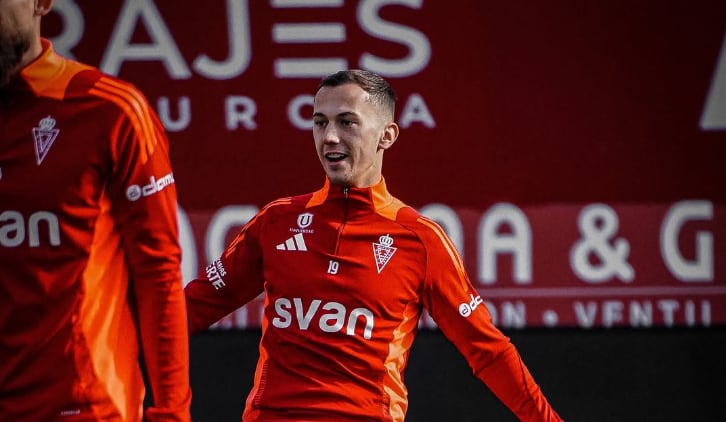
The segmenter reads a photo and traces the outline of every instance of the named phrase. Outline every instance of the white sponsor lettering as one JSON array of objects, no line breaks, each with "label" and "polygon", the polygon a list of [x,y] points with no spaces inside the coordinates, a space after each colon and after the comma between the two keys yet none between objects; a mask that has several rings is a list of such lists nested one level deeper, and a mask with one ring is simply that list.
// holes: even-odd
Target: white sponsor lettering
[{"label": "white sponsor lettering", "polygon": [[157,99],[157,113],[166,130],[170,132],[180,132],[188,128],[191,121],[191,99],[187,96],[181,96],[177,102],[178,105],[176,113],[177,117],[175,120],[172,116],[169,97],[162,96]]},{"label": "white sponsor lettering", "polygon": [[459,305],[459,312],[462,317],[468,318],[472,313],[479,305],[483,303],[481,296],[477,295],[475,298],[474,294],[470,294],[470,302],[464,302]]},{"label": "white sponsor lettering", "polygon": [[508,328],[521,329],[526,327],[526,306],[524,302],[520,300],[515,301],[505,301],[499,302],[498,308],[493,302],[487,301],[484,302],[495,325],[502,328]]},{"label": "white sponsor lettering", "polygon": [[[427,128],[436,128],[436,123],[422,95],[416,93],[412,93],[401,101],[403,105],[397,119],[398,123],[401,128],[408,128],[413,126],[419,124]],[[313,125],[311,113],[305,111],[312,108],[314,99],[313,95],[300,95],[295,97],[288,103],[287,110],[288,119],[295,128],[302,130],[311,130]],[[235,113],[235,111],[228,108],[227,115]],[[228,126],[228,130],[235,129]]]},{"label": "white sponsor lettering", "polygon": [[310,117],[312,113],[303,111],[312,109],[314,102],[314,95],[305,94],[303,95],[299,95],[295,97],[288,103],[287,110],[288,119],[295,128],[306,131],[312,129],[312,118]]},{"label": "white sponsor lettering", "polygon": [[240,126],[248,130],[255,130],[257,125],[254,119],[257,112],[257,105],[253,99],[245,96],[228,96],[225,100],[225,123],[228,131],[232,131],[237,130]]},{"label": "white sponsor lettering", "polygon": [[205,54],[197,57],[193,63],[193,67],[198,73],[211,79],[217,79],[221,80],[233,78],[245,72],[251,62],[252,52],[251,42],[252,34],[250,30],[250,26],[248,6],[248,0],[227,0],[227,12],[228,45],[229,57],[223,61],[215,61]]},{"label": "white sponsor lettering", "polygon": [[[184,48],[178,44],[162,13],[153,0],[124,1],[100,63],[101,70],[118,77],[125,62],[156,62],[162,65],[171,80],[191,79],[195,73],[212,80],[232,80],[245,73],[252,61],[252,36],[248,0],[226,0],[226,36],[228,57],[218,62],[205,53],[198,53],[189,64],[185,59]],[[430,41],[426,34],[414,28],[381,19],[381,10],[390,6],[400,6],[412,9],[424,8],[423,0],[371,0],[359,3],[355,19],[359,27],[371,37],[405,47],[409,54],[396,58],[383,58],[366,51],[360,53],[359,67],[373,71],[387,77],[407,77],[421,72],[428,66],[432,52]],[[320,43],[349,43],[348,31],[344,22],[299,22],[294,24],[273,22],[271,28],[273,43],[287,47]],[[308,57],[296,56],[272,58],[275,75],[278,79],[317,78],[348,67],[348,59],[339,57]],[[72,51],[81,41],[85,27],[82,9],[72,1],[66,1],[53,8],[62,18],[63,24],[60,34],[53,39],[58,50],[72,57]],[[189,128],[193,116],[190,96],[176,93],[176,101],[164,95],[157,98],[156,111],[166,130],[178,133]],[[223,99],[225,128],[229,131],[257,129],[256,117],[258,106],[253,98],[231,94]],[[402,129],[419,124],[427,128],[436,128],[436,122],[422,95],[413,93],[403,101],[398,121]],[[287,112],[290,123],[299,130],[310,130],[312,123],[304,109],[312,105],[312,96],[307,94],[294,97],[289,103]],[[301,5],[271,4],[272,8],[302,7],[306,8],[331,6],[314,2]],[[144,43],[131,41],[140,28],[149,35],[149,41]],[[343,7],[341,3],[331,7]]]},{"label": "white sponsor lettering", "polygon": [[[716,306],[711,317],[708,297],[714,303],[724,292],[716,260],[717,237],[724,234],[716,205],[706,199],[674,202],[660,221],[660,230],[650,242],[646,239],[633,240],[634,254],[642,256],[644,252],[661,256],[661,269],[642,269],[642,259],[632,262],[633,271],[640,265],[641,276],[618,286],[601,282],[593,283],[580,279],[580,285],[566,282],[556,285],[546,278],[550,271],[568,270],[568,249],[564,249],[562,262],[547,262],[553,268],[542,270],[545,277],[535,287],[515,278],[513,289],[498,285],[496,268],[488,270],[492,281],[484,282],[480,276],[485,273],[483,256],[489,255],[489,266],[498,253],[509,252],[512,259],[513,275],[531,274],[532,267],[530,222],[520,209],[509,203],[496,204],[480,217],[477,250],[473,255],[478,258],[479,285],[493,285],[484,297],[496,304],[496,308],[485,302],[497,327],[521,328],[535,320],[547,326],[575,323],[586,328],[618,323],[619,318],[634,326],[648,326],[649,300],[652,305],[654,326],[666,324],[674,317],[677,323],[706,325],[722,318]],[[184,224],[180,224],[180,236],[183,252],[182,266],[185,280],[193,279],[197,272],[197,244],[208,262],[221,255],[233,232],[253,217],[258,207],[250,205],[222,207],[216,212],[201,237],[195,236],[184,211],[179,207]],[[460,249],[464,249],[462,220],[456,211],[440,204],[421,208],[438,219]],[[9,227],[0,228],[4,245],[17,242],[17,227],[26,223],[11,222]],[[526,316],[525,302],[552,297],[552,305]],[[607,297],[641,298],[634,305],[629,302],[605,304],[599,301],[589,304],[588,298]],[[672,276],[674,280],[659,280],[643,279],[643,275],[659,271]],[[573,235],[570,253],[580,239],[577,235],[577,221],[571,221]],[[569,297],[581,302],[573,314],[571,301],[564,312],[561,307]],[[330,263],[324,270],[333,275],[343,270],[343,266]],[[252,317],[239,318],[252,326],[260,326],[254,311]],[[436,328],[434,320],[423,318],[422,326]],[[628,220],[622,226],[632,226],[633,215],[628,214]],[[679,310],[674,310],[669,300],[678,300]],[[648,221],[655,222],[661,215],[652,215]],[[290,299],[286,312],[292,312],[293,303]],[[307,305],[300,318],[306,318]],[[320,313],[322,304],[318,304],[316,315]],[[701,228],[693,232],[694,224]],[[277,316],[285,321],[284,313]],[[610,237],[614,241],[623,236]],[[599,227],[605,230],[605,221]]]},{"label": "white sponsor lettering", "polygon": [[632,300],[628,301],[620,300],[586,301],[573,301],[573,308],[578,325],[584,328],[592,328],[599,324],[605,327],[611,327],[617,325],[628,325],[632,327],[650,327],[657,323],[669,327],[675,324],[676,317],[681,317],[687,326],[694,326],[698,324],[708,327],[711,323],[711,303],[707,300],[702,300],[698,302],[691,300],[659,299],[661,300]]},{"label": "white sponsor lettering", "polygon": [[[573,271],[579,278],[588,283],[602,283],[617,278],[625,282],[632,282],[635,276],[635,272],[627,260],[630,249],[629,242],[622,238],[615,238],[619,225],[619,220],[616,212],[610,207],[604,204],[593,204],[584,208],[578,216],[578,226],[581,236],[572,248],[570,256],[570,264]],[[591,262],[591,256],[597,257],[597,265]]]},{"label": "white sponsor lettering", "polygon": [[[519,284],[530,284],[532,280],[532,231],[528,220],[524,213],[515,204],[501,203],[495,205],[485,213],[480,222],[478,234],[480,247],[478,256],[479,260],[479,280],[486,285],[490,285],[496,283],[497,265],[497,255],[502,254],[511,254],[514,260],[513,275],[514,281]],[[504,234],[501,230],[503,226],[511,229]]]},{"label": "white sponsor lettering", "polygon": [[415,123],[419,123],[428,128],[436,128],[436,123],[423,97],[420,94],[412,93],[404,104],[398,123],[401,128],[409,128]]},{"label": "white sponsor lettering", "polygon": [[[300,330],[305,331],[309,329],[311,323],[317,319],[317,326],[324,332],[332,333],[341,331],[345,326],[345,334],[351,336],[356,335],[356,327],[359,320],[363,317],[363,338],[370,340],[374,326],[374,314],[367,308],[353,308],[349,314],[346,306],[337,302],[328,302],[324,303],[319,299],[313,299],[307,308],[300,297],[291,300],[286,298],[277,298],[274,303],[275,312],[277,316],[272,319],[272,325],[281,329],[290,328],[295,322]],[[318,315],[319,308],[326,312],[322,312]]]},{"label": "white sponsor lettering", "polygon": [[[180,51],[153,0],[137,0],[124,2],[100,66],[101,70],[113,75],[118,75],[124,61],[147,61],[158,60],[162,62],[169,75],[174,79],[189,79],[192,75]],[[131,40],[139,22],[142,23],[151,40],[150,44],[133,44]]]},{"label": "white sponsor lettering", "polygon": [[175,183],[174,182],[173,173],[168,173],[157,180],[153,175],[149,179],[149,183],[142,186],[135,184],[128,187],[126,191],[127,200],[135,201],[143,197],[147,197],[161,191],[166,187]]},{"label": "white sponsor lettering", "polygon": [[[220,80],[234,79],[248,69],[252,59],[252,37],[248,0],[226,0],[226,34],[228,57],[218,61],[203,53],[199,54],[188,64],[164,17],[153,0],[124,1],[99,67],[105,72],[118,76],[124,63],[128,61],[161,62],[171,79],[190,79],[194,72],[209,79]],[[424,0],[369,0],[358,4],[355,18],[360,29],[371,37],[405,47],[408,53],[398,58],[383,58],[366,51],[361,52],[358,67],[365,68],[387,77],[407,77],[420,72],[428,66],[432,54],[431,43],[425,33],[412,27],[381,19],[381,10],[389,6],[402,6],[412,9],[422,9]],[[319,43],[348,43],[348,32],[345,22],[300,22],[293,24],[282,22],[273,22],[271,27],[272,41],[276,44],[288,46],[302,44],[307,45]],[[308,57],[293,53],[293,57],[279,57],[272,60],[277,78],[318,78],[348,66],[348,59],[341,57]],[[83,12],[72,0],[58,3],[54,10],[63,18],[63,26],[59,35],[52,40],[61,47],[59,51],[68,55],[80,43],[85,28]],[[133,42],[133,35],[138,32],[140,26],[151,40],[145,43]],[[331,7],[313,2],[292,7]],[[291,7],[272,1],[271,8]],[[332,7],[342,7],[342,1]]]},{"label": "white sponsor lettering", "polygon": [[357,14],[361,28],[368,34],[377,38],[401,44],[407,47],[409,54],[401,59],[392,59],[382,58],[366,52],[360,57],[360,66],[387,77],[407,77],[415,74],[425,69],[431,58],[431,45],[426,35],[416,29],[380,19],[379,13],[382,8],[389,5],[401,5],[415,9],[421,9],[424,0],[370,0],[358,3]]},{"label": "white sponsor lettering", "polygon": [[214,288],[218,290],[226,285],[224,281],[223,277],[226,276],[226,271],[221,261],[222,260],[217,259],[211,264],[206,267],[206,276]]},{"label": "white sponsor lettering", "polygon": [[27,239],[29,247],[39,247],[41,244],[41,232],[47,233],[47,239],[49,244],[53,246],[59,246],[61,242],[58,217],[53,213],[46,211],[38,211],[31,214],[26,221],[25,217],[20,212],[12,210],[7,210],[0,213],[0,246],[11,248],[21,246]]},{"label": "white sponsor lettering", "polygon": [[683,225],[689,221],[696,220],[706,220],[710,221],[713,217],[713,207],[711,201],[681,201],[672,206],[664,218],[660,234],[660,242],[661,254],[667,267],[674,276],[683,281],[688,282],[712,281],[714,276],[714,265],[713,236],[710,232],[700,231],[696,233],[696,257],[690,261],[683,257],[678,247],[679,237]]}]

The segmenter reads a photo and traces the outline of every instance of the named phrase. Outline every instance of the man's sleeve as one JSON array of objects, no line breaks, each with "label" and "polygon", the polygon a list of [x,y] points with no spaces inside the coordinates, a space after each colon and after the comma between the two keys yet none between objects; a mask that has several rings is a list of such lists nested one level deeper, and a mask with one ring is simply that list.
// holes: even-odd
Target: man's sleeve
[{"label": "man's sleeve", "polygon": [[427,227],[421,234],[427,253],[428,264],[423,296],[424,305],[445,336],[453,343],[466,359],[476,377],[483,381],[494,394],[522,421],[543,422],[562,421],[546,399],[508,337],[496,328],[482,299],[472,285],[454,246],[441,228],[429,219],[418,220]]},{"label": "man's sleeve", "polygon": [[176,190],[169,157],[168,141],[159,121],[140,93],[129,88],[126,94],[129,107],[125,109],[118,125],[114,128],[112,146],[113,172],[111,177],[110,188],[113,211],[122,237],[129,266],[131,298],[137,313],[142,351],[153,396],[153,406],[146,410],[145,421],[190,421],[191,392],[189,382],[188,336],[185,305],[181,276],[181,252],[178,239]]},{"label": "man's sleeve", "polygon": [[263,292],[262,256],[259,241],[258,233],[266,208],[249,221],[243,228],[220,257],[206,267],[203,277],[190,281],[185,288],[186,299],[190,332],[194,334],[204,330],[223,317],[249,302]]}]

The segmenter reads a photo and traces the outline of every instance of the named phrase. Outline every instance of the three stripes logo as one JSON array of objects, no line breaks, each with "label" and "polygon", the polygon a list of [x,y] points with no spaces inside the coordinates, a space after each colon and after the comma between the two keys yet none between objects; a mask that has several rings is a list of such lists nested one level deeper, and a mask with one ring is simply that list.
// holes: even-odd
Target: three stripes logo
[{"label": "three stripes logo", "polygon": [[293,236],[289,238],[284,242],[277,245],[276,248],[277,250],[290,251],[307,251],[307,247],[302,233],[298,233]]}]

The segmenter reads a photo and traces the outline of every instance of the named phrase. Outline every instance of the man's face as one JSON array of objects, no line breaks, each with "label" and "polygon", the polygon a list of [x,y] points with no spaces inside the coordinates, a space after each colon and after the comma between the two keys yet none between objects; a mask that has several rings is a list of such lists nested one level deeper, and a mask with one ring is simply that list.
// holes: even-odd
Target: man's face
[{"label": "man's face", "polygon": [[4,86],[9,80],[19,69],[24,54],[30,49],[34,34],[34,2],[31,0],[0,0],[0,86]]},{"label": "man's face", "polygon": [[382,163],[383,151],[389,147],[395,139],[387,141],[391,134],[386,129],[390,124],[386,120],[380,107],[371,102],[368,93],[353,82],[338,86],[321,88],[317,93],[314,100],[313,133],[317,153],[323,167],[332,184],[354,187],[368,187],[379,182],[382,175]]}]

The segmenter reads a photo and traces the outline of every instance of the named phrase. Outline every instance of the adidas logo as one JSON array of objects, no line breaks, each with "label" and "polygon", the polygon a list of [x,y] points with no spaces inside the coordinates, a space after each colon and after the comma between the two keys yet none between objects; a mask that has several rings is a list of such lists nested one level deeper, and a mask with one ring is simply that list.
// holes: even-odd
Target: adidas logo
[{"label": "adidas logo", "polygon": [[277,250],[298,251],[308,251],[305,243],[304,238],[302,233],[299,233],[289,238],[283,243],[278,244],[276,247]]}]

